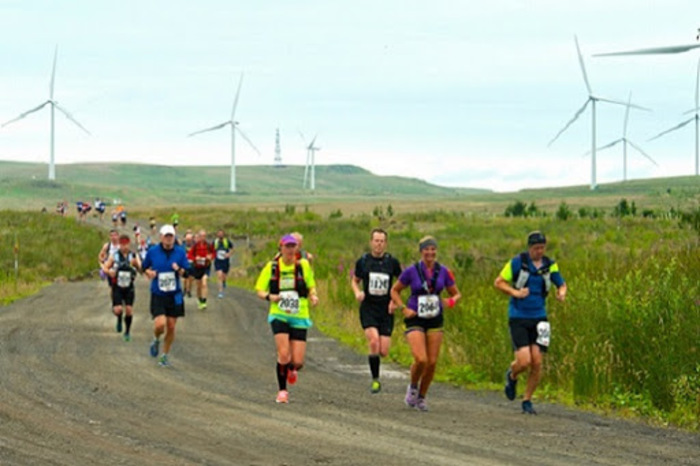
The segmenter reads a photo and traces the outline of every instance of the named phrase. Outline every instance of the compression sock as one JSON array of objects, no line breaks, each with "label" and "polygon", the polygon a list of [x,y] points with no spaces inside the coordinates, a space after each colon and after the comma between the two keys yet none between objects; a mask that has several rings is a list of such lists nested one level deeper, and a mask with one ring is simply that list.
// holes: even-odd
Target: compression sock
[{"label": "compression sock", "polygon": [[125,322],[125,332],[126,334],[130,334],[130,330],[133,319],[133,315],[126,315],[124,320]]},{"label": "compression sock", "polygon": [[277,362],[276,367],[276,372],[278,384],[280,390],[286,390],[288,365],[283,365]]},{"label": "compression sock", "polygon": [[380,356],[377,354],[371,354],[368,356],[369,364],[372,376],[373,379],[377,379],[379,378],[380,366]]}]

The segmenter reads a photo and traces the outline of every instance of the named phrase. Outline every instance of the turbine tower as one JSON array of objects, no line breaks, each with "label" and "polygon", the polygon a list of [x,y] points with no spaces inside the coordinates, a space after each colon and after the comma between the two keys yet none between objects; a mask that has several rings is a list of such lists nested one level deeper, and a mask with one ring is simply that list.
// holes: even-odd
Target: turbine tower
[{"label": "turbine tower", "polygon": [[[585,110],[589,103],[591,104],[591,116],[592,120],[591,141],[591,157],[592,161],[591,170],[591,191],[597,188],[596,174],[596,107],[597,101],[620,105],[627,106],[627,103],[601,97],[593,94],[587,75],[582,55],[580,49],[577,37],[574,36],[579,62],[586,87],[588,93],[588,97],[583,106],[575,113],[573,117],[556,135],[548,144],[549,148],[559,137],[563,133],[576,121]],[[629,107],[645,110],[648,110],[633,104],[629,104]]]},{"label": "turbine tower", "polygon": [[700,132],[699,123],[700,118],[699,114],[700,110],[700,60],[699,58],[696,76],[695,103],[695,107],[683,113],[686,114],[694,113],[694,116],[680,123],[675,126],[664,131],[649,139],[649,141],[659,138],[664,135],[679,129],[694,121],[695,121],[695,174],[697,177],[700,173],[700,160],[699,156],[700,148],[700,141],[699,137]]},{"label": "turbine tower", "polygon": [[238,126],[239,122],[235,121],[235,115],[243,79],[243,73],[241,73],[239,83],[233,104],[230,119],[215,126],[194,132],[189,134],[188,137],[203,133],[220,129],[228,125],[231,127],[231,167],[230,192],[236,192],[235,157],[235,141],[236,131],[238,131],[241,136],[255,151],[258,155],[262,155],[257,148]]},{"label": "turbine tower", "polygon": [[[649,160],[655,165],[659,166],[654,159],[646,153],[638,146],[633,142],[627,138],[627,131],[631,101],[631,92],[630,92],[627,105],[625,110],[625,114],[623,126],[623,136],[603,146],[597,148],[598,152],[614,146],[621,142],[623,143],[623,181],[627,181],[627,146],[629,145],[632,147]],[[589,150],[586,155],[590,154]]]},{"label": "turbine tower", "polygon": [[280,139],[279,128],[276,129],[275,146],[275,155],[274,162],[275,166],[280,167],[282,164],[281,152]]},{"label": "turbine tower", "polygon": [[[303,188],[305,189],[309,188],[311,191],[315,191],[315,152],[321,149],[314,145],[318,135],[315,135],[311,142],[306,146],[307,152],[303,184]],[[306,145],[306,140],[301,132],[300,134]]]},{"label": "turbine tower", "polygon": [[57,51],[58,47],[56,45],[55,50],[49,89],[49,99],[38,106],[23,113],[17,117],[2,124],[0,127],[4,127],[12,123],[22,119],[31,114],[40,110],[50,104],[50,157],[48,175],[48,179],[52,181],[55,180],[55,110],[58,109],[66,118],[72,122],[90,136],[90,132],[84,127],[65,109],[58,104],[54,99],[54,89],[57,55]]}]

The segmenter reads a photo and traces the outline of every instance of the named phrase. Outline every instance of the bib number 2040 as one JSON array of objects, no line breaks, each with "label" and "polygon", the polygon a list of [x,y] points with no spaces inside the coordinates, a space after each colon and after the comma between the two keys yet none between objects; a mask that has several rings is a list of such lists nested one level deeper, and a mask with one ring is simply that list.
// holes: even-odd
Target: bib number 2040
[{"label": "bib number 2040", "polygon": [[418,297],[418,307],[417,311],[418,317],[423,318],[432,318],[437,316],[440,312],[440,305],[439,296],[435,295],[423,295]]}]

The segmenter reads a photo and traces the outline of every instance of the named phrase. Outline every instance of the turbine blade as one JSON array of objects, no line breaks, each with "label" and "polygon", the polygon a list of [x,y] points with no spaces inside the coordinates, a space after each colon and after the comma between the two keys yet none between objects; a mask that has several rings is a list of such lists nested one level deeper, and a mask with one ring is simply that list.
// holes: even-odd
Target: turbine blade
[{"label": "turbine blade", "polygon": [[57,53],[58,47],[56,44],[55,49],[54,57],[50,84],[50,100],[54,100],[54,89],[55,77],[57,58]]},{"label": "turbine blade", "polygon": [[695,118],[693,117],[675,126],[664,131],[649,139],[647,141],[651,141],[659,138],[664,135],[679,129],[686,125],[695,120]]},{"label": "turbine blade", "polygon": [[259,156],[262,156],[261,152],[258,149],[247,136],[237,125],[236,129],[243,138],[255,151]]},{"label": "turbine blade", "polygon": [[313,149],[314,144],[317,138],[318,134],[316,134],[309,145],[308,149]]},{"label": "turbine blade", "polygon": [[592,55],[598,57],[610,56],[633,55],[658,54],[668,54],[685,52],[700,47],[700,44],[689,44],[687,45],[667,46],[633,50],[629,51],[624,51],[596,54]]},{"label": "turbine blade", "polygon": [[583,76],[584,81],[589,95],[591,95],[592,91],[587,75],[583,58],[579,45],[578,41],[577,36],[574,36],[579,61]]},{"label": "turbine blade", "polygon": [[683,113],[683,115],[691,114],[692,113],[696,113],[700,112],[700,107],[696,107],[696,108],[691,109]]},{"label": "turbine blade", "polygon": [[91,133],[82,125],[66,110],[57,104],[58,103],[53,102],[54,107],[62,113],[64,114],[64,116],[80,128],[89,135],[91,135]]},{"label": "turbine blade", "polygon": [[[623,141],[624,139],[625,138],[620,138],[616,140],[603,146],[599,147],[596,148],[596,151],[601,151],[614,146],[615,145]],[[589,150],[582,154],[582,157],[585,157],[591,154],[591,150]]]},{"label": "turbine blade", "polygon": [[548,144],[548,147],[552,145],[552,143],[556,141],[560,135],[568,129],[568,127],[572,125],[580,116],[584,111],[589,103],[590,103],[591,99],[589,98],[580,109],[576,112],[574,116],[556,135]]},{"label": "turbine blade", "polygon": [[[601,151],[612,147],[616,145],[624,140],[624,138],[620,138],[616,140],[603,146],[597,148],[597,150],[599,150]],[[590,152],[591,151],[587,152],[590,153]]]},{"label": "turbine blade", "polygon": [[17,117],[2,124],[0,127],[4,127],[12,123],[22,119],[29,115],[30,114],[40,110],[52,101],[50,101],[46,100],[48,101],[46,101],[40,105],[21,114]]},{"label": "turbine blade", "polygon": [[650,156],[645,152],[638,146],[631,141],[627,140],[627,141],[630,145],[631,146],[639,152],[656,166],[658,166],[657,162]]},{"label": "turbine blade", "polygon": [[595,96],[591,96],[594,98],[599,101],[617,105],[628,106],[628,107],[644,111],[652,111],[648,108],[644,107],[634,104],[627,102],[620,101],[603,97]]},{"label": "turbine blade", "polygon": [[231,116],[231,121],[234,121],[235,112],[237,107],[243,79],[243,72],[241,72],[239,83],[235,97],[232,109]]},{"label": "turbine blade", "polygon": [[298,133],[302,139],[306,147],[307,144],[306,139],[302,132],[300,131],[302,130],[298,130]]},{"label": "turbine blade", "polygon": [[625,114],[623,126],[623,137],[625,137],[626,139],[629,116],[630,109],[631,103],[631,96],[632,94],[630,90],[628,97],[628,102],[625,110]]},{"label": "turbine blade", "polygon": [[217,130],[227,125],[232,124],[232,122],[231,121],[227,121],[225,122],[220,124],[209,128],[204,129],[188,134],[188,138],[189,137],[206,132]]}]

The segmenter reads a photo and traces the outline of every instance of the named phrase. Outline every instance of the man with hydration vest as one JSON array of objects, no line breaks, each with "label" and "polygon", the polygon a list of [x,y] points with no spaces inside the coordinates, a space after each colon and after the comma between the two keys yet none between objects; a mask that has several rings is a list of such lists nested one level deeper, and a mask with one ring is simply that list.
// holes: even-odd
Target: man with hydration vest
[{"label": "man with hydration vest", "polygon": [[543,356],[550,344],[551,331],[545,307],[546,298],[553,285],[556,289],[556,298],[560,301],[565,301],[567,286],[561,274],[557,263],[545,255],[547,241],[545,235],[538,230],[528,234],[528,250],[510,260],[501,271],[494,283],[495,287],[510,297],[508,311],[510,333],[515,357],[505,375],[505,394],[509,400],[515,400],[518,375],[529,370],[526,388],[523,395],[522,408],[523,413],[536,414],[531,401],[532,396],[539,383],[541,377]]}]

